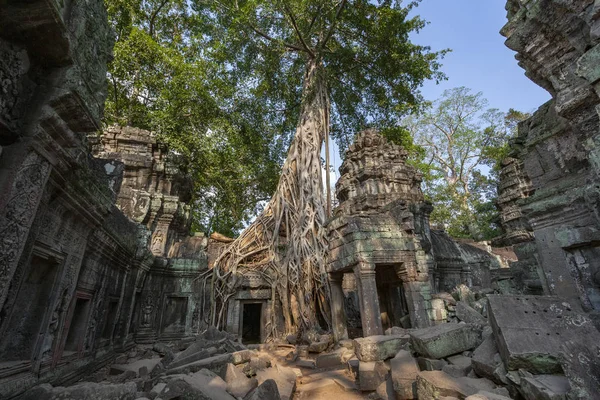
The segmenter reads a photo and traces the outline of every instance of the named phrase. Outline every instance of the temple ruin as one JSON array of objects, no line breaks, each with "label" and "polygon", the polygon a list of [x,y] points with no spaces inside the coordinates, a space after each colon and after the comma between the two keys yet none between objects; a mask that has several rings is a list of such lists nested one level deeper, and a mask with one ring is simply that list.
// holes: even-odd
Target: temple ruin
[{"label": "temple ruin", "polygon": [[232,240],[221,235],[190,234],[191,178],[185,174],[179,159],[150,132],[138,128],[100,125],[106,93],[106,66],[114,43],[102,0],[68,1],[33,0],[0,2],[0,399],[206,399],[281,399],[330,397],[392,399],[600,399],[600,119],[597,112],[600,102],[600,5],[591,0],[507,0],[508,22],[502,32],[528,77],[552,94],[553,99],[520,125],[501,173],[499,204],[505,234],[490,243],[460,242],[429,226],[432,207],[421,192],[421,175],[409,162],[407,152],[371,129],[357,133],[341,167],[336,193],[339,203],[327,224],[328,240],[327,273],[330,302],[322,331],[276,336],[272,332],[285,332],[281,306],[271,282],[253,271],[244,271],[226,304],[223,331],[212,327],[211,308],[215,300],[212,276],[215,259]]}]

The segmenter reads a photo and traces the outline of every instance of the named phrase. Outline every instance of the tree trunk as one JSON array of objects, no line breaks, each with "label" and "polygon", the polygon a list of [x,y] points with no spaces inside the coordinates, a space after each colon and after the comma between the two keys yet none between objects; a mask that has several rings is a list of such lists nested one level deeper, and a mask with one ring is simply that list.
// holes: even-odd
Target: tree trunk
[{"label": "tree trunk", "polygon": [[[308,63],[304,79],[302,106],[295,135],[287,155],[276,192],[264,210],[257,218],[219,257],[215,263],[214,279],[218,281],[216,288],[218,297],[213,311],[217,327],[223,325],[228,299],[239,286],[239,277],[248,271],[257,271],[274,287],[277,298],[281,303],[287,334],[300,330],[311,330],[318,324],[317,317],[318,310],[327,320],[329,299],[324,258],[326,246],[325,223],[325,209],[322,178],[320,152],[323,141],[329,129],[329,119],[330,105],[322,65],[312,58]],[[275,332],[274,315],[270,334],[277,335],[282,332]]]}]

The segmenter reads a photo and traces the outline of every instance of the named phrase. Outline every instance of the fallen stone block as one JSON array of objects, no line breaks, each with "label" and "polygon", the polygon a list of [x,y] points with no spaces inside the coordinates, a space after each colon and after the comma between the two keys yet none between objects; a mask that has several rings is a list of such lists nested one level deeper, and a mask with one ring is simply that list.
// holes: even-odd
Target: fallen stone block
[{"label": "fallen stone block", "polygon": [[308,349],[309,353],[321,353],[326,350],[329,345],[329,342],[323,341],[319,341],[321,342],[313,342],[309,345]]},{"label": "fallen stone block", "polygon": [[257,352],[252,350],[243,350],[232,353],[232,364],[236,365],[248,362],[252,359],[251,358],[257,355]]},{"label": "fallen stone block", "polygon": [[389,400],[400,399],[400,397],[397,398],[394,389],[392,381],[390,376],[388,375],[385,381],[381,383],[378,387],[376,391],[377,396],[382,400]]},{"label": "fallen stone block", "polygon": [[433,359],[422,357],[418,357],[417,360],[420,370],[425,371],[440,371],[449,363],[443,359],[437,360],[439,359]]},{"label": "fallen stone block", "polygon": [[270,379],[275,380],[282,400],[291,400],[296,390],[296,373],[293,369],[281,366],[282,365],[276,365],[275,367],[257,371],[257,375],[256,375],[259,385]]},{"label": "fallen stone block", "polygon": [[[192,352],[187,351],[178,354],[168,366],[169,369],[174,368],[191,363],[196,361],[214,356],[218,353],[218,349],[215,347],[211,347]],[[187,349],[197,349],[196,343]]]},{"label": "fallen stone block", "polygon": [[447,323],[417,330],[410,333],[411,342],[414,350],[418,353],[429,358],[442,358],[469,350],[473,349],[481,343],[481,330],[478,326],[470,324],[459,324]]},{"label": "fallen stone block", "polygon": [[[530,377],[522,377],[519,391],[526,400],[562,400],[566,399],[566,395],[570,390],[570,385],[568,380],[565,376],[559,375],[537,375]],[[595,395],[599,395],[599,393],[595,393]]]},{"label": "fallen stone block", "polygon": [[441,371],[421,371],[417,377],[417,391],[419,399],[437,399],[443,396],[451,396],[463,399],[468,396],[475,394],[482,390],[494,391],[495,386],[492,382],[486,379],[479,379],[464,377],[455,378]]},{"label": "fallen stone block", "polygon": [[494,339],[492,335],[488,335],[478,347],[474,351],[471,360],[471,366],[477,375],[496,381],[498,384],[495,372],[501,361]]},{"label": "fallen stone block", "polygon": [[295,364],[299,367],[304,368],[314,369],[316,366],[315,360],[309,359],[299,359],[301,360],[297,360]]},{"label": "fallen stone block", "polygon": [[258,386],[258,382],[256,378],[247,378],[245,374],[238,368],[234,365],[230,363],[227,367],[225,374],[226,391],[235,397],[243,397]]},{"label": "fallen stone block", "polygon": [[267,379],[245,397],[244,396],[244,400],[282,400],[279,392],[277,383],[272,379]]},{"label": "fallen stone block", "polygon": [[360,361],[355,357],[350,358],[347,363],[348,372],[349,372],[351,376],[357,377],[358,375]]},{"label": "fallen stone block", "polygon": [[67,387],[54,387],[49,384],[43,384],[28,390],[19,398],[25,400],[47,400],[60,399],[83,400],[91,399],[98,400],[112,400],[116,399],[133,400],[136,398],[137,388],[136,383],[130,382],[119,384],[107,384],[87,382],[83,382]]},{"label": "fallen stone block", "polygon": [[593,324],[592,320],[581,311],[575,303],[569,303],[555,296],[516,296],[488,295],[489,306],[488,310],[490,322],[498,349],[507,370],[514,370],[523,369],[536,374],[554,374],[563,373],[559,360],[562,344],[569,338],[577,338],[577,343],[586,348],[592,348],[600,342],[600,334]]},{"label": "fallen stone block", "polygon": [[487,318],[486,318],[476,310],[463,301],[459,301],[456,305],[456,316],[458,319],[467,323],[480,324],[487,324]]},{"label": "fallen stone block", "polygon": [[462,374],[462,376],[466,376],[470,372],[472,368],[472,359],[461,354],[459,354],[452,356],[448,357],[447,360],[451,365],[453,369]]},{"label": "fallen stone block", "polygon": [[511,398],[506,396],[501,395],[496,393],[485,391],[481,391],[476,394],[466,397],[466,399],[464,400],[511,400]]},{"label": "fallen stone block", "polygon": [[405,335],[376,335],[363,338],[358,338],[354,340],[355,354],[359,360],[368,362],[373,361],[382,361],[393,357],[408,344],[411,336]]},{"label": "fallen stone block", "polygon": [[354,357],[354,352],[348,349],[344,348],[340,348],[332,352],[319,354],[316,358],[316,368],[328,368],[340,366],[347,362],[353,355]]},{"label": "fallen stone block", "polygon": [[167,375],[180,374],[194,373],[199,371],[203,369],[206,369],[216,373],[220,373],[225,366],[231,361],[231,354],[221,354],[211,357],[207,358],[184,365],[175,368],[171,368],[167,371]]},{"label": "fallen stone block", "polygon": [[386,334],[384,335],[397,335],[401,336],[408,335],[409,332],[410,331],[401,327],[393,326],[393,327],[386,329],[384,333]]},{"label": "fallen stone block", "polygon": [[416,379],[419,372],[419,367],[416,360],[411,353],[405,350],[401,350],[395,357],[390,360],[391,378],[393,390],[396,394],[396,399],[416,399]]},{"label": "fallen stone block", "polygon": [[464,369],[461,368],[455,365],[452,365],[448,364],[442,368],[442,371],[455,378],[464,377],[468,376],[468,373],[465,373]]},{"label": "fallen stone block", "polygon": [[360,361],[358,374],[359,380],[359,386],[361,391],[375,391],[383,381],[384,382],[389,371],[388,368],[383,361]]},{"label": "fallen stone block", "polygon": [[597,356],[600,354],[600,344],[590,347],[579,342],[576,337],[572,340],[567,341],[561,346],[560,361],[561,365],[564,372],[569,381],[573,395],[588,399],[596,398],[600,399],[600,357]]},{"label": "fallen stone block", "polygon": [[350,350],[354,350],[354,341],[350,339],[343,339],[338,342],[339,346]]}]

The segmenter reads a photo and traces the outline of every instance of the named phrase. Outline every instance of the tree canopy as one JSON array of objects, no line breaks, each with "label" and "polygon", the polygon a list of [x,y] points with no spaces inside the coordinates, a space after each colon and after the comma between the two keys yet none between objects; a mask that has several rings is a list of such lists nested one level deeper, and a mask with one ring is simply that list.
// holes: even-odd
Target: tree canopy
[{"label": "tree canopy", "polygon": [[357,131],[369,125],[382,128],[399,126],[402,117],[419,108],[422,103],[419,87],[425,79],[443,80],[438,59],[446,52],[433,52],[427,47],[414,44],[409,39],[409,34],[421,29],[426,23],[417,16],[409,17],[409,13],[418,2],[358,0],[193,0],[194,7],[205,26],[203,37],[206,55],[216,62],[226,66],[228,85],[236,88],[232,103],[244,103],[250,119],[262,118],[264,124],[273,126],[289,139],[296,126],[299,112],[304,73],[308,59],[315,59],[322,67],[331,102],[331,132],[343,152]]},{"label": "tree canopy", "polygon": [[430,220],[435,224],[444,226],[453,237],[469,237],[476,240],[490,239],[500,234],[500,228],[497,218],[498,214],[494,202],[497,196],[496,191],[500,163],[507,155],[509,138],[513,136],[518,122],[525,119],[528,115],[512,109],[505,113],[495,109],[487,109],[487,102],[482,93],[474,93],[468,88],[460,87],[445,91],[421,116],[407,119],[406,123],[413,136],[416,143],[425,150],[419,153],[421,157],[418,166],[424,171],[425,181],[425,192],[433,202],[435,207]]},{"label": "tree canopy", "polygon": [[227,235],[237,234],[275,190],[285,146],[270,127],[256,123],[247,108],[229,101],[234,88],[226,86],[219,71],[224,67],[201,54],[201,23],[187,0],[105,0],[110,21],[117,36],[113,60],[109,67],[109,90],[105,113],[105,123],[112,124],[129,125],[150,130],[175,153],[182,155],[183,165],[192,176],[195,186],[192,204],[195,218],[195,229],[207,232],[218,231]]}]

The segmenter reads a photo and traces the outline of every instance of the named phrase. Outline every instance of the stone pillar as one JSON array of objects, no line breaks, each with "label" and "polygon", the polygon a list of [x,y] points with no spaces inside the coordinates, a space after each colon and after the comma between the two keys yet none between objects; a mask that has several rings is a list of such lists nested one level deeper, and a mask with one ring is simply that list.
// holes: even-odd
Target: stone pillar
[{"label": "stone pillar", "polygon": [[344,303],[345,299],[342,287],[343,273],[329,273],[329,280],[331,296],[330,303],[331,308],[332,324],[334,339],[336,342],[348,338],[346,318],[344,307]]},{"label": "stone pillar", "polygon": [[412,328],[421,328],[431,326],[429,311],[431,308],[431,288],[427,282],[403,282],[403,287],[409,311]]},{"label": "stone pillar", "polygon": [[375,335],[382,335],[383,332],[379,302],[376,284],[375,265],[362,261],[355,266],[355,273],[357,277],[357,286],[359,289],[359,293],[361,308],[361,318],[363,333],[364,337]]}]

